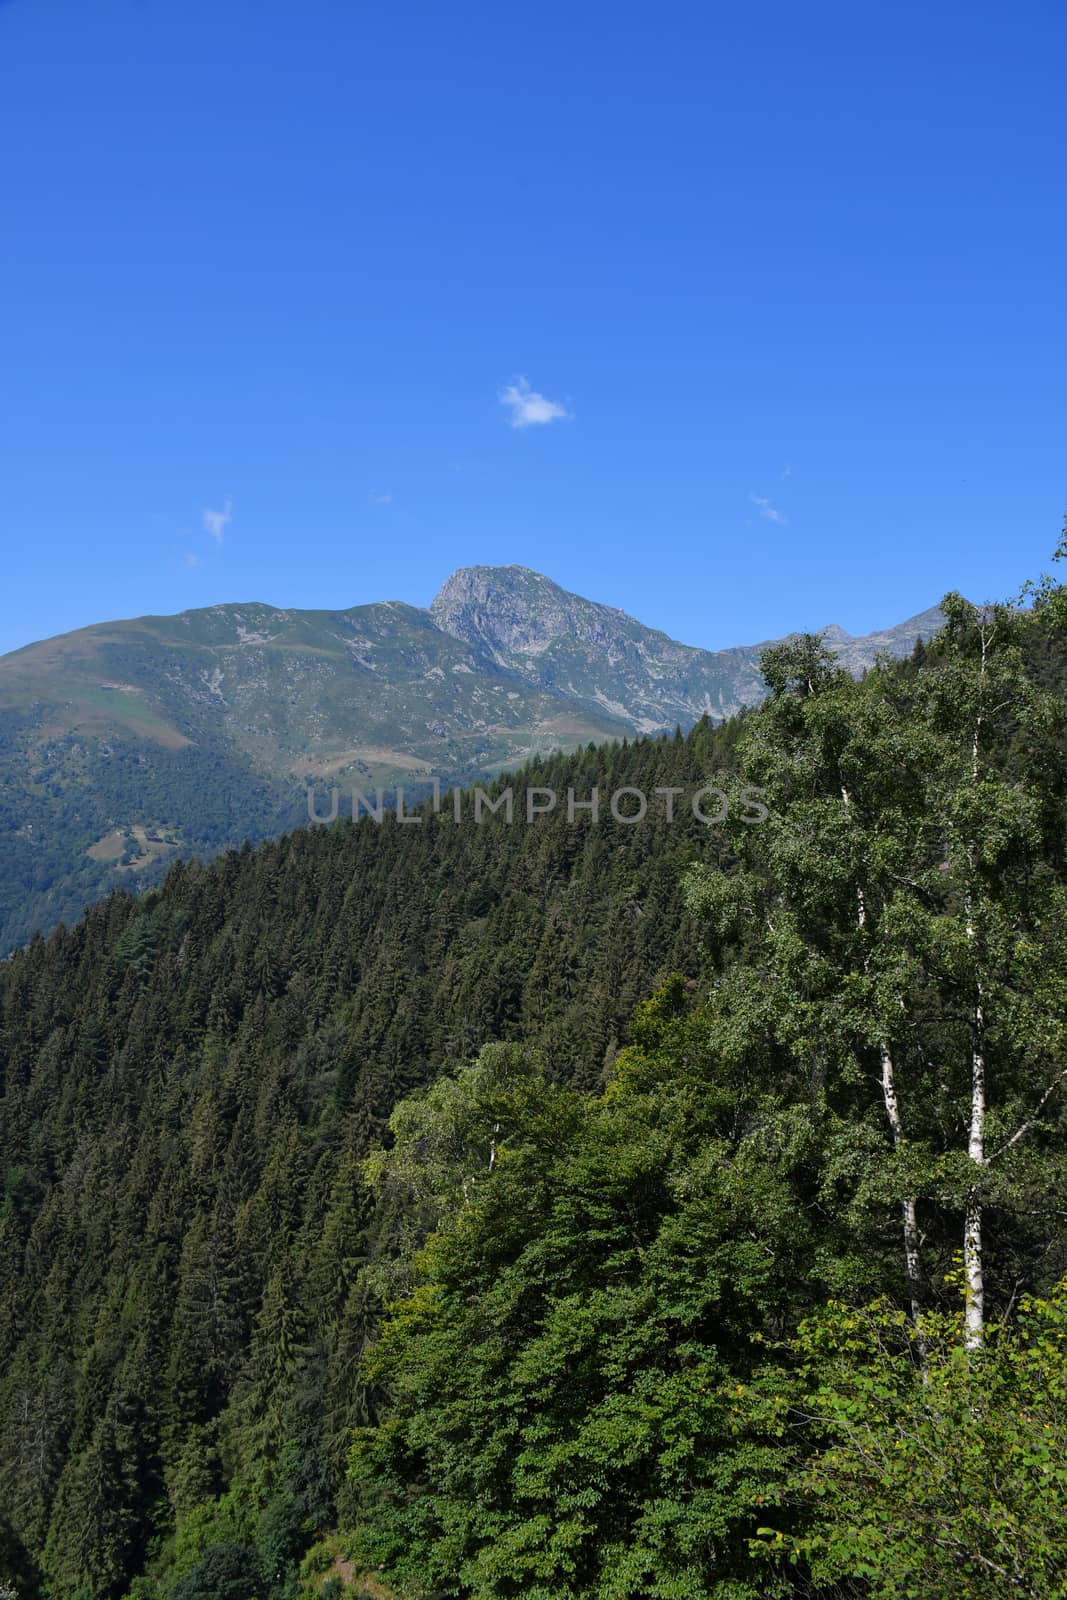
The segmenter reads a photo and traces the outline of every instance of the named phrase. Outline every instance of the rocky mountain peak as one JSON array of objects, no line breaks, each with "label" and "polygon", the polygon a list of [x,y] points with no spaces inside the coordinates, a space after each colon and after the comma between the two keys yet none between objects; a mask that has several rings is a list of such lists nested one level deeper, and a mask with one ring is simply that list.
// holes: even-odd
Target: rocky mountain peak
[{"label": "rocky mountain peak", "polygon": [[479,566],[460,568],[449,577],[431,604],[430,613],[437,626],[448,634],[486,652],[495,662],[514,664],[513,658],[539,656],[562,636],[577,637],[588,643],[604,643],[609,631],[605,619],[624,615],[567,592],[543,575],[527,567],[512,565],[500,567]]}]

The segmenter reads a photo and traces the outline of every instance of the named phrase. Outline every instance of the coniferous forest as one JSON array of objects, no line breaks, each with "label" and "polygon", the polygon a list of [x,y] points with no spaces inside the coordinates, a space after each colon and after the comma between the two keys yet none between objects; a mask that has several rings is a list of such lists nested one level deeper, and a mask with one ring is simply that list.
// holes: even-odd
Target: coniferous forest
[{"label": "coniferous forest", "polygon": [[426,811],[419,826],[347,820],[170,870],[161,889],[109,898],[0,965],[0,1591],[23,1600],[714,1600],[1067,1596],[1067,949],[1067,602],[1047,579],[1019,606],[976,607],[949,595],[938,639],[855,680],[813,635],[767,651],[765,704],[724,725],[544,759],[503,780],[559,791],[756,786],[767,818],[705,824],[683,805],[628,825],[583,811],[472,825]]}]

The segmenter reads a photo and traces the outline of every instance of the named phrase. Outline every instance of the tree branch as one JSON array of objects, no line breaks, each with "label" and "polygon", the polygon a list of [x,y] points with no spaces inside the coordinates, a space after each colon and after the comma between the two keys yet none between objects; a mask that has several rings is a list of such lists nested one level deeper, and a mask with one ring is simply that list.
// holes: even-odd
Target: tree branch
[{"label": "tree branch", "polygon": [[1004,1144],[999,1147],[988,1160],[995,1160],[1012,1148],[1036,1124],[1044,1107],[1058,1086],[1067,1076],[1066,1068],[1052,1081],[1038,1103],[1033,1113]]}]

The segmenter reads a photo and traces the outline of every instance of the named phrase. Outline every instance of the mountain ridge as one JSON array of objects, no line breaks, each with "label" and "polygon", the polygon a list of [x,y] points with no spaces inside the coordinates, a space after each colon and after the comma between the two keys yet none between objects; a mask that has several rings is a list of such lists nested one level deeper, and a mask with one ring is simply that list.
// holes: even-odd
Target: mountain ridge
[{"label": "mountain ridge", "polygon": [[[571,593],[531,568],[512,564],[505,567],[474,566],[456,569],[441,587],[428,609],[440,628],[485,653],[487,659],[538,686],[565,693],[584,706],[619,713],[628,708],[638,733],[652,733],[706,714],[720,720],[763,697],[758,657],[776,639],[712,650],[684,644],[660,630],[649,628],[624,611]],[[834,623],[821,630],[850,671],[871,665],[879,650],[898,657],[910,651],[917,636],[929,636],[942,624],[940,609],[934,606],[894,627],[855,637]],[[616,681],[612,695],[603,686],[605,665],[613,670]],[[579,663],[570,641],[597,653]]]},{"label": "mountain ridge", "polygon": [[[275,607],[255,600],[99,623],[26,645],[0,658],[0,956],[38,929],[78,915],[85,904],[113,887],[154,883],[177,853],[203,855],[285,831],[306,821],[305,785],[347,785],[364,789],[473,781],[557,749],[688,728],[705,715],[718,722],[763,698],[758,662],[767,641],[713,652],[681,643],[619,610],[572,593],[529,567],[456,568],[427,608],[392,599],[336,610]],[[941,621],[934,609],[880,634],[856,638],[833,626],[827,632],[851,671],[870,665],[879,648],[900,656]]]}]

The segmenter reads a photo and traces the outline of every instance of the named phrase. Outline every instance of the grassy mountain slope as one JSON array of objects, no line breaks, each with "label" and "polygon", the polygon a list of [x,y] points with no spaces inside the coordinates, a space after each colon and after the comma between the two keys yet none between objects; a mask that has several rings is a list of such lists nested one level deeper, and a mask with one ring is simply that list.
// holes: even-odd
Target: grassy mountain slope
[{"label": "grassy mountain slope", "polygon": [[301,821],[306,783],[372,787],[422,783],[431,775],[460,778],[519,763],[536,752],[622,734],[630,725],[608,713],[583,710],[489,666],[415,608],[388,603],[338,613],[282,611],[253,604],[97,626],[26,648],[0,660],[0,950],[8,949],[38,927],[77,915],[85,903],[116,883],[157,881],[161,865],[181,851],[203,853],[274,834]]}]

